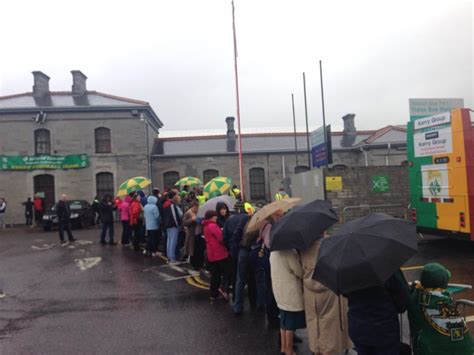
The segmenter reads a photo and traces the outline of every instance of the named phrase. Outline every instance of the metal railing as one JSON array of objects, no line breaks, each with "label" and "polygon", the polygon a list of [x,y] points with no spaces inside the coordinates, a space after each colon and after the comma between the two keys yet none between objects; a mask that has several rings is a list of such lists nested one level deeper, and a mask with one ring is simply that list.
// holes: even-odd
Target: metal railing
[{"label": "metal railing", "polygon": [[356,206],[347,206],[342,209],[341,220],[341,224],[349,220],[364,216],[371,213],[385,213],[399,218],[406,219],[408,215],[408,209],[406,205],[402,204],[382,204],[376,205],[363,204]]}]

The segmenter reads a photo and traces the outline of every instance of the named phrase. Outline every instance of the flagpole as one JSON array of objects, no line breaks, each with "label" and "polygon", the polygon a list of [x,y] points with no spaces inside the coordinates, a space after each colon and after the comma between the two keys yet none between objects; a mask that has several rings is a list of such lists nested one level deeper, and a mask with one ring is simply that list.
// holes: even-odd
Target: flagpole
[{"label": "flagpole", "polygon": [[305,114],[306,126],[307,145],[308,163],[308,167],[311,171],[312,166],[311,165],[311,149],[310,145],[309,126],[308,119],[307,102],[306,85],[305,74],[303,71],[303,79],[304,99]]},{"label": "flagpole", "polygon": [[325,113],[324,89],[323,82],[323,77],[322,62],[320,59],[319,63],[320,71],[320,80],[321,92],[322,112],[323,124],[324,130],[323,128],[324,136],[324,142],[326,158],[326,167],[328,164],[329,156],[327,140],[326,124]]},{"label": "flagpole", "polygon": [[296,163],[296,167],[299,166],[298,157],[297,138],[296,118],[295,113],[294,99],[294,95],[293,93],[291,94],[292,106],[293,119],[294,131],[294,135],[295,153]]},{"label": "flagpole", "polygon": [[241,197],[242,201],[245,201],[245,191],[244,180],[243,165],[242,142],[241,126],[240,107],[239,85],[238,74],[238,65],[237,56],[238,58],[237,45],[236,29],[235,20],[235,12],[234,1],[232,0],[232,10],[233,32],[234,56],[235,79],[236,93],[237,119],[238,134],[239,152],[239,165],[240,183]]}]

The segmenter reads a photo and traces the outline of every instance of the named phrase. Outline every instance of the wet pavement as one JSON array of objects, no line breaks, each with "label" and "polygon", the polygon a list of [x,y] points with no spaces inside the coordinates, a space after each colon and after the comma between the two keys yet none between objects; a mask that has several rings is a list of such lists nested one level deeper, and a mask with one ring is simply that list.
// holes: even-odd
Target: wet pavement
[{"label": "wet pavement", "polygon": [[[206,279],[184,264],[171,267],[159,258],[152,259],[120,246],[101,246],[98,242],[98,229],[74,231],[77,242],[59,247],[57,232],[44,232],[38,229],[15,228],[0,232],[0,288],[6,296],[0,296],[0,354],[54,354],[77,353],[126,354],[135,353],[184,354],[278,354],[277,333],[266,328],[265,317],[246,312],[242,317],[235,318],[229,305],[223,301],[210,304],[206,287]],[[419,253],[407,263],[405,273],[409,280],[417,279],[422,264],[432,261],[442,262],[453,273],[452,282],[474,284],[474,244],[450,240],[437,240],[420,243]],[[461,298],[474,299],[474,291],[462,293]],[[308,354],[307,346],[303,344],[299,349],[298,354]]]},{"label": "wet pavement", "polygon": [[196,272],[180,265],[172,268],[165,265],[164,260],[148,258],[122,246],[102,246],[98,243],[98,230],[73,231],[78,242],[67,246],[59,246],[57,232],[18,230],[0,231],[0,287],[6,295],[0,299],[0,354],[56,354],[79,353],[121,354],[140,353],[181,354],[241,354],[246,353],[277,354],[277,333],[267,330],[264,317],[247,313],[237,319],[229,306],[225,301],[209,304],[208,291],[204,289],[205,280],[195,277],[189,284],[185,276]]}]

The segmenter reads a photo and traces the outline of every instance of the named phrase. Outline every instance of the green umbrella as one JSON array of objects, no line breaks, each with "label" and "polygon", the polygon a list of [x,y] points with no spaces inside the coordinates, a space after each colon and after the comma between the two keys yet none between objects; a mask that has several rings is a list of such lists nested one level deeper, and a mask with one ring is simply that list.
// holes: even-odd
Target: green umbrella
[{"label": "green umbrella", "polygon": [[186,185],[191,186],[201,186],[202,184],[201,180],[198,178],[190,176],[189,176],[181,178],[179,181],[178,180],[175,184],[175,186],[179,186],[180,188]]},{"label": "green umbrella", "polygon": [[217,176],[219,177],[214,178],[207,183],[204,187],[203,191],[206,198],[211,198],[223,195],[232,187],[232,182],[231,178],[227,177]]},{"label": "green umbrella", "polygon": [[136,177],[129,179],[121,184],[118,191],[117,196],[122,197],[128,195],[128,194],[142,189],[147,186],[151,184],[151,180],[145,177],[138,176],[140,177]]}]

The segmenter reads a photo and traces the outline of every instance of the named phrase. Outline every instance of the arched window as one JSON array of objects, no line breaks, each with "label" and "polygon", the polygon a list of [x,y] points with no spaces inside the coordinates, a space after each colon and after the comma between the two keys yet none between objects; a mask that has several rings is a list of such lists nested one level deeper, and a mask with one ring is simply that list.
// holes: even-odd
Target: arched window
[{"label": "arched window", "polygon": [[212,179],[218,176],[219,176],[219,171],[214,169],[208,169],[203,171],[203,183],[205,184],[209,182]]},{"label": "arched window", "polygon": [[51,152],[50,135],[50,131],[46,129],[39,129],[34,132],[35,150],[35,154],[38,155],[49,155]]},{"label": "arched window", "polygon": [[266,200],[265,187],[265,170],[262,168],[252,168],[249,172],[250,192],[250,196],[252,200]]},{"label": "arched window", "polygon": [[310,170],[309,167],[305,166],[302,166],[300,165],[295,167],[295,173],[300,173],[305,172]]},{"label": "arched window", "polygon": [[95,129],[95,143],[96,153],[111,153],[111,138],[110,129],[104,127],[100,127]]},{"label": "arched window", "polygon": [[114,183],[113,174],[108,172],[102,172],[96,174],[96,191],[97,195],[100,199],[106,194],[111,195],[109,196],[114,196]]},{"label": "arched window", "polygon": [[34,186],[34,196],[38,195],[43,199],[44,207],[46,208],[51,206],[55,204],[55,187],[54,176],[49,174],[41,174],[43,175],[38,175],[33,178]]},{"label": "arched window", "polygon": [[166,187],[170,188],[174,187],[175,183],[180,179],[180,175],[179,172],[174,171],[170,171],[163,174],[164,187],[166,188]]}]

